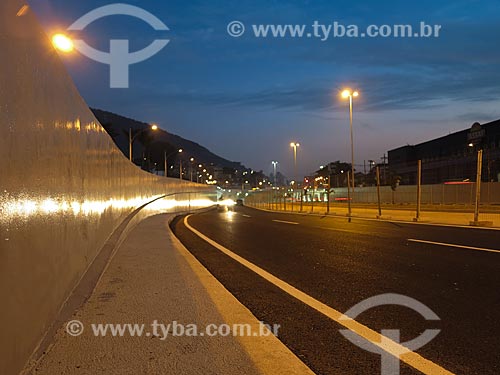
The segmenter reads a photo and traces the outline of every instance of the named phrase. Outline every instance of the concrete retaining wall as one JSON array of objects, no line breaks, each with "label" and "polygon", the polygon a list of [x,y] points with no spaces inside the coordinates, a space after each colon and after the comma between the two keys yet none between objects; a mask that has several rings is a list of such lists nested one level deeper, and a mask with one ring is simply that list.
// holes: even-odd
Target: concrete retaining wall
[{"label": "concrete retaining wall", "polygon": [[151,175],[131,164],[120,152],[89,110],[71,81],[50,42],[31,11],[21,15],[16,15],[26,2],[17,0],[1,0],[0,5],[0,292],[1,307],[0,312],[0,374],[15,374],[20,371],[52,322],[66,299],[112,233],[133,210],[159,196],[172,193],[191,192],[163,202],[161,209],[167,211],[182,208],[190,198],[192,206],[209,204],[208,200],[213,197],[214,191],[204,186]]}]

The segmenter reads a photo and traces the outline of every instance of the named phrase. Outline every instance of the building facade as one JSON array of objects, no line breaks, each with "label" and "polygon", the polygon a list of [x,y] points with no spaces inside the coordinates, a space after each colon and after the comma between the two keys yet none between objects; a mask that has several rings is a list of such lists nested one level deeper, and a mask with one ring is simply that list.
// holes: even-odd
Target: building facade
[{"label": "building facade", "polygon": [[500,120],[484,124],[474,123],[471,128],[436,139],[416,145],[405,146],[389,151],[388,155],[390,172],[393,178],[401,178],[400,184],[417,184],[417,168],[418,160],[422,160],[422,184],[437,184],[451,182],[476,181],[477,151],[483,149],[483,164],[482,181],[500,182]]}]

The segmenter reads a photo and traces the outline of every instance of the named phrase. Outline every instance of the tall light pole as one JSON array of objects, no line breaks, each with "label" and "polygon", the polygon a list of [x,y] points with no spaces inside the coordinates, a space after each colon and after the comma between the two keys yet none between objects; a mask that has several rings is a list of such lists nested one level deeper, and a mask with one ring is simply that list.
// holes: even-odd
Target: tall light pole
[{"label": "tall light pole", "polygon": [[193,164],[195,160],[195,158],[191,157],[190,160],[190,181],[193,182]]},{"label": "tall light pole", "polygon": [[168,164],[167,162],[169,157],[170,157],[175,154],[179,153],[179,154],[183,152],[183,149],[178,149],[178,150],[173,152],[168,155],[167,154],[165,150],[164,155],[164,163],[165,173],[165,177],[168,177]]},{"label": "tall light pole", "polygon": [[300,144],[296,142],[289,143],[291,144],[289,145],[293,148],[294,166],[294,178],[296,184],[297,182],[297,149],[300,145]]},{"label": "tall light pole", "polygon": [[276,187],[277,185],[277,175],[276,177],[277,171],[277,165],[280,164],[276,161],[272,161],[273,168],[274,172],[274,183]]},{"label": "tall light pole", "polygon": [[129,159],[132,163],[133,159],[133,143],[134,141],[137,137],[139,135],[146,131],[152,130],[155,131],[158,129],[158,126],[154,124],[150,127],[137,132],[133,137],[132,134],[132,128],[129,128]]},{"label": "tall light pole", "polygon": [[342,92],[342,97],[345,99],[349,98],[349,103],[350,125],[350,130],[351,152],[351,160],[352,166],[351,171],[352,185],[351,185],[354,192],[355,184],[355,174],[354,169],[355,171],[354,162],[354,151],[353,128],[353,98],[355,98],[359,96],[359,92],[357,91],[352,92],[351,90],[347,89]]}]

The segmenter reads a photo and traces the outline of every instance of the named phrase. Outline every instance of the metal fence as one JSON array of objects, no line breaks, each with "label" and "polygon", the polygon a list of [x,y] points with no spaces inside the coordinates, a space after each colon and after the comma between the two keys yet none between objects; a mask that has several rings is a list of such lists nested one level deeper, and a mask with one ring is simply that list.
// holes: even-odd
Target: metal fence
[{"label": "metal fence", "polygon": [[[359,216],[435,222],[465,225],[490,226],[500,226],[500,182],[481,182],[478,187],[477,182],[463,181],[431,185],[415,185],[358,187],[351,189],[346,187],[329,189],[324,187],[313,189],[303,189],[279,188],[256,191],[250,194],[245,200],[245,205],[269,210],[351,216]],[[482,166],[478,165],[480,171]]]}]

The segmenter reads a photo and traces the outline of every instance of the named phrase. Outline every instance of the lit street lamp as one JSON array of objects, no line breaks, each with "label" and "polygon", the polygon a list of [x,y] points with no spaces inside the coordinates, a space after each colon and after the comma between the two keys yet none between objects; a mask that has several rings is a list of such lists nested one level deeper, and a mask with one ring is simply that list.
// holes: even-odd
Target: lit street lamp
[{"label": "lit street lamp", "polygon": [[272,161],[272,163],[274,171],[274,183],[276,187],[277,183],[277,175],[276,177],[277,171],[277,165],[280,163],[277,161]]},{"label": "lit street lamp", "polygon": [[139,135],[146,131],[152,130],[155,131],[158,129],[158,126],[154,124],[151,127],[144,129],[138,132],[133,136],[132,135],[132,128],[129,128],[129,159],[132,163],[133,159],[133,143],[134,141],[137,137]]},{"label": "lit street lamp", "polygon": [[165,150],[164,155],[164,163],[165,173],[165,177],[168,177],[168,166],[167,162],[168,158],[175,154],[184,152],[183,151],[183,149],[179,149],[179,150],[173,152],[168,155],[167,155]]},{"label": "lit street lamp", "polygon": [[353,98],[360,96],[358,91],[350,92],[352,91],[347,89],[342,92],[342,97],[345,99],[349,98],[349,104],[350,104],[349,108],[350,120],[350,131],[351,149],[351,153],[352,173],[351,171],[352,177],[352,187],[354,192],[355,183],[354,166],[354,152],[353,129]]},{"label": "lit street lamp", "polygon": [[191,157],[190,160],[190,181],[193,182],[193,163],[195,162],[195,158]]},{"label": "lit street lamp", "polygon": [[291,144],[289,145],[293,148],[294,164],[294,176],[295,182],[297,179],[297,149],[300,145],[300,144],[296,142],[289,143]]},{"label": "lit street lamp", "polygon": [[68,53],[72,52],[74,49],[74,44],[72,40],[67,36],[63,34],[59,33],[60,34],[55,34],[52,38],[52,43],[55,48],[63,52]]}]

